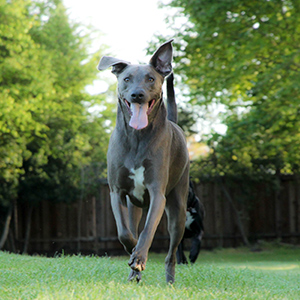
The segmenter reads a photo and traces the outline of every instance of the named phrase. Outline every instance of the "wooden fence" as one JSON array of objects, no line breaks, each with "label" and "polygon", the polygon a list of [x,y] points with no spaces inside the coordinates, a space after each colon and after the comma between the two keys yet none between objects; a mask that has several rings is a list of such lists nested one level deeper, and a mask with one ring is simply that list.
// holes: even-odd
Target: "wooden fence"
[{"label": "wooden fence", "polygon": [[[252,201],[239,201],[243,196],[243,192],[239,186],[231,187],[226,186],[226,180],[223,185],[217,182],[202,183],[195,186],[197,194],[205,206],[206,216],[204,221],[205,231],[203,242],[203,248],[228,247],[235,247],[243,244],[241,232],[241,226],[251,243],[259,239],[277,239],[289,243],[300,244],[300,181],[292,177],[282,177],[280,190],[274,191],[268,187],[266,183],[257,184],[253,189]],[[110,205],[108,185],[104,183],[100,187],[99,194],[86,200],[70,204],[42,201],[38,206],[33,208],[31,216],[31,226],[28,253],[35,253],[53,255],[57,253],[76,253],[105,255],[126,254],[118,240],[115,222]],[[14,223],[10,235],[6,248],[13,249],[18,252],[22,252],[26,234],[28,207],[19,204],[15,207],[14,216]],[[164,215],[156,233],[151,251],[166,251],[168,247],[168,237],[166,216]]]}]

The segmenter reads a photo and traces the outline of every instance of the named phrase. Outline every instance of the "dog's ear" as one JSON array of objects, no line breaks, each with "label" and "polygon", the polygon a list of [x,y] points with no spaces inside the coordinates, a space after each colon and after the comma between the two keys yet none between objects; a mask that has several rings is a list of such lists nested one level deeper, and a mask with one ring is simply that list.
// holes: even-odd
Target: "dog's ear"
[{"label": "dog's ear", "polygon": [[97,68],[98,68],[99,71],[104,70],[110,67],[112,67],[112,73],[114,73],[116,75],[120,74],[126,66],[130,65],[130,62],[125,61],[120,59],[115,58],[106,56],[103,56],[100,61]]},{"label": "dog's ear", "polygon": [[152,57],[149,62],[159,73],[165,77],[165,76],[169,75],[172,71],[172,64],[171,66],[173,50],[172,43],[173,39],[161,45],[157,50]]}]

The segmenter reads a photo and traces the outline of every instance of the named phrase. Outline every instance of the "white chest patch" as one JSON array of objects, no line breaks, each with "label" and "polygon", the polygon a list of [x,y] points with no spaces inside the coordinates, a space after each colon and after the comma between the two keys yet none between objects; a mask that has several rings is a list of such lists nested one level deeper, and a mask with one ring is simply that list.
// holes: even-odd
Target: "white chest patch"
[{"label": "white chest patch", "polygon": [[128,177],[134,181],[134,186],[133,195],[139,200],[143,202],[143,197],[145,189],[144,182],[144,170],[145,170],[144,166],[142,166],[134,171],[133,167],[130,171],[132,174]]},{"label": "white chest patch", "polygon": [[190,226],[192,223],[194,219],[193,218],[190,212],[188,210],[186,213],[186,218],[185,227],[190,230]]}]

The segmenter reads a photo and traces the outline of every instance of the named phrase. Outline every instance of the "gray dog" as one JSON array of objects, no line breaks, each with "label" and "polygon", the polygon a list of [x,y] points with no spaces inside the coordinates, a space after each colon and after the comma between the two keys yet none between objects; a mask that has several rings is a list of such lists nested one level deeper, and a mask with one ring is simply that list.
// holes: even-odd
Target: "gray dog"
[{"label": "gray dog", "polygon": [[[99,71],[111,67],[118,80],[118,106],[116,127],[113,132],[110,140],[107,158],[108,166],[108,180],[110,189],[111,203],[117,226],[119,240],[130,255],[129,265],[131,269],[128,279],[141,281],[141,273],[145,268],[149,250],[158,225],[165,209],[168,220],[168,229],[170,236],[170,244],[168,254],[165,261],[166,279],[167,283],[174,283],[175,276],[176,250],[184,234],[186,215],[186,205],[189,182],[189,159],[184,134],[178,126],[167,118],[167,112],[162,97],[162,87],[164,80],[172,71],[172,41],[168,41],[159,47],[150,60],[149,64],[143,65],[132,65],[128,62],[111,57],[103,57],[98,66]],[[148,209],[147,216],[144,228],[139,237],[138,229],[144,207]]]}]

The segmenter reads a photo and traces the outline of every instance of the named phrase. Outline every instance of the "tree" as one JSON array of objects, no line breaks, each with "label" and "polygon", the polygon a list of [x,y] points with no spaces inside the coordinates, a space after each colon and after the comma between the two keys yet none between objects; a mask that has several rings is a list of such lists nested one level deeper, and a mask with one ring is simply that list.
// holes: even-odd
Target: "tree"
[{"label": "tree", "polygon": [[[89,113],[85,103],[103,103],[104,96],[91,96],[85,90],[85,86],[92,83],[97,74],[96,66],[100,53],[90,54],[88,50],[90,42],[89,35],[90,31],[82,25],[70,22],[61,0],[37,1],[16,0],[16,1],[0,1],[0,79],[1,83],[0,96],[0,200],[1,206],[8,207],[7,221],[11,219],[11,206],[14,200],[27,202],[30,207],[42,200],[63,201],[73,201],[79,198],[81,186],[81,168],[95,159],[104,159],[107,146],[109,128],[104,119],[96,117]],[[108,118],[112,115],[103,110],[103,114]],[[28,238],[30,230],[30,218],[28,218]]]},{"label": "tree", "polygon": [[[211,132],[207,141],[212,153],[192,165],[192,172],[196,178],[203,180],[213,180],[220,184],[228,201],[232,205],[241,201],[229,193],[225,185],[242,187],[246,201],[253,202],[256,196],[249,192],[253,184],[260,180],[270,180],[270,185],[279,192],[279,174],[299,173],[300,161],[299,149],[300,145],[300,95],[299,91],[300,73],[300,54],[299,50],[300,34],[300,0],[290,0],[248,1],[244,0],[207,1],[196,0],[172,0],[170,5],[180,10],[169,23],[174,24],[175,39],[177,42],[175,55],[176,71],[181,77],[182,82],[188,87],[187,92],[191,104],[200,106],[202,110],[213,104],[218,104],[225,108],[222,118],[223,123],[227,125],[227,133],[223,135]],[[239,211],[235,207],[237,223],[244,238],[244,243],[248,243],[243,229]],[[184,17],[187,22],[180,28],[176,28],[178,19]]]},{"label": "tree", "polygon": [[268,165],[274,164],[271,169],[275,172],[276,168],[284,172],[292,172],[299,169],[300,163],[299,148],[300,144],[299,117],[300,110],[299,106],[300,100],[299,86],[300,74],[300,54],[298,45],[300,41],[300,2],[296,0],[247,1],[243,0],[223,1],[192,1],[173,0],[170,5],[181,8],[181,12],[188,20],[183,29],[177,30],[176,34],[181,43],[177,45],[176,61],[177,65],[176,69],[180,74],[184,83],[189,87],[189,96],[192,104],[205,105],[217,102],[225,106],[227,110],[223,117],[223,122],[229,127],[226,136],[213,135],[211,142],[220,144],[215,149],[228,157],[225,169],[230,161],[245,163],[248,167],[254,163],[258,162],[257,171],[262,161]]},{"label": "tree", "polygon": [[[3,246],[7,236],[12,213],[12,201],[16,198],[18,185],[19,176],[24,173],[22,166],[24,158],[28,158],[31,154],[25,147],[32,133],[38,136],[42,136],[42,131],[46,127],[36,122],[33,118],[32,113],[37,109],[35,105],[36,101],[34,96],[42,85],[32,83],[37,81],[37,74],[42,82],[49,76],[44,72],[40,72],[38,75],[40,54],[37,47],[30,37],[28,33],[34,23],[32,18],[25,16],[27,12],[26,6],[29,2],[19,1],[15,1],[11,4],[6,1],[0,1],[0,80],[1,84],[0,95],[0,137],[0,202],[2,206],[8,207],[8,211],[0,246]],[[43,88],[47,90],[47,85]]]},{"label": "tree", "polygon": [[[23,157],[27,157],[29,154],[26,150],[26,143],[33,129],[39,135],[42,128],[36,124],[32,117],[31,110],[35,109],[34,100],[33,95],[29,94],[30,88],[29,86],[36,76],[36,69],[40,56],[34,43],[28,34],[33,22],[32,18],[24,17],[26,10],[24,1],[16,1],[12,3],[1,1],[0,12],[0,38],[0,78],[1,84],[0,95],[1,99],[0,103],[1,107],[0,112],[1,135],[0,144],[0,170],[1,190],[0,197],[1,202],[5,204],[16,192],[17,179],[22,172],[22,163]],[[39,74],[41,80],[45,80],[45,74]],[[34,92],[39,88],[34,85],[32,87]]]},{"label": "tree", "polygon": [[[95,57],[89,57],[87,50],[88,40],[87,36],[81,36],[77,24],[71,24],[67,17],[65,9],[60,1],[37,1],[29,8],[35,15],[36,24],[29,32],[35,43],[39,45],[44,54],[44,59],[49,65],[47,69],[52,73],[51,80],[51,92],[40,103],[42,111],[34,116],[39,123],[45,124],[47,129],[43,138],[35,137],[27,144],[28,150],[32,153],[31,157],[23,162],[25,174],[22,178],[19,197],[26,200],[29,196],[32,200],[40,201],[47,190],[47,194],[50,199],[64,199],[73,200],[78,191],[70,188],[70,186],[79,188],[79,182],[78,167],[87,163],[89,159],[84,154],[90,150],[89,137],[84,128],[88,115],[82,101],[89,97],[84,91],[84,87],[95,79],[96,72],[93,68],[96,64]],[[33,189],[39,181],[40,189]]]}]

